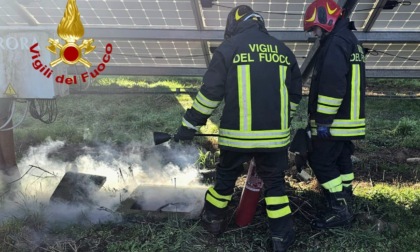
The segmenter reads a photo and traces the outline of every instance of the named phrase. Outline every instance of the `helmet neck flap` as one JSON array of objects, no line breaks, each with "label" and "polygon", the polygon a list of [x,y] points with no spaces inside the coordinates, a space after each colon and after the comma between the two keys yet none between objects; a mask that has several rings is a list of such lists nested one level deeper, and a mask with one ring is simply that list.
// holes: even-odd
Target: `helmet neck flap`
[{"label": "helmet neck flap", "polygon": [[263,28],[264,26],[264,21],[263,17],[259,14],[253,11],[252,8],[246,5],[241,5],[232,9],[228,15],[226,25],[224,36],[225,40],[235,35],[238,26],[241,22],[249,20],[255,20],[259,21]]}]

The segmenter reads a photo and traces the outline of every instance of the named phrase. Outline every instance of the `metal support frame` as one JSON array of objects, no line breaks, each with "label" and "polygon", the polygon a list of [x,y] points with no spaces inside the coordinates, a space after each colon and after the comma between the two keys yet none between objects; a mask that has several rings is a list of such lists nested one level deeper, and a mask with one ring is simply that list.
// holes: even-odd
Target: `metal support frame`
[{"label": "metal support frame", "polygon": [[374,6],[374,8],[371,12],[369,16],[368,20],[366,20],[363,26],[364,27],[363,30],[365,32],[369,32],[377,19],[383,8],[388,1],[389,0],[378,0]]},{"label": "metal support frame", "polygon": [[[167,41],[200,41],[207,67],[209,63],[211,55],[210,49],[208,44],[211,42],[221,42],[224,38],[224,31],[220,30],[205,30],[200,2],[195,0],[190,0],[196,24],[197,30],[193,29],[189,30],[179,29],[142,29],[118,27],[112,28],[85,28],[85,36],[99,40],[107,41],[148,40],[154,41],[158,40]],[[371,32],[370,30],[380,13],[387,0],[377,0],[374,9],[365,23],[363,31],[355,31],[354,33],[361,43],[420,43],[420,32],[402,32],[398,31],[388,32]],[[133,66],[127,67],[107,66],[106,74],[149,75],[156,75],[177,76],[181,75],[192,76],[201,76],[204,72],[203,68],[163,67],[151,67]],[[12,6],[29,25],[15,26],[0,25],[0,31],[43,31],[56,32],[57,26],[42,26],[38,24],[36,19],[18,2],[12,2]],[[312,43],[306,33],[302,31],[270,31],[271,35],[287,43]],[[318,48],[318,43],[316,40],[301,67],[302,72],[305,80],[308,80]],[[338,0],[337,3],[345,9],[346,16],[350,16],[358,1],[356,0]],[[418,74],[413,72],[420,72],[420,70],[407,70],[395,71],[391,69],[384,69],[380,72],[399,73],[407,73],[408,77],[412,77],[416,78]],[[398,74],[385,74],[377,76],[395,77],[393,76],[403,77]],[[372,76],[376,76],[378,70],[371,70]],[[80,69],[79,73],[85,71],[85,69]]]},{"label": "metal support frame", "polygon": [[[166,29],[143,29],[121,28],[86,28],[84,37],[89,38],[93,38],[96,40],[151,40],[176,41],[190,41],[221,42],[224,38],[224,31],[216,30],[204,30],[200,31],[194,30]],[[420,43],[420,32],[367,32],[355,31],[354,33],[360,42],[394,43]],[[284,42],[308,43],[311,39],[302,31],[269,31],[270,35],[274,36]],[[32,27],[28,26],[0,26],[0,32],[5,31],[35,31],[56,32],[57,27],[47,26],[36,26]]]},{"label": "metal support frame", "polygon": [[[173,67],[153,67],[131,66],[107,66],[106,69],[105,75],[114,75],[141,76],[191,76],[202,77],[208,68],[195,68]],[[404,70],[382,69],[366,69],[366,78],[405,78],[420,79],[420,71],[414,69]],[[68,75],[77,75],[86,71],[86,69],[82,66],[76,66],[68,69]]]},{"label": "metal support frame", "polygon": [[304,85],[309,85],[310,78],[310,74],[313,68],[317,52],[320,45],[319,44],[319,40],[316,40],[307,55],[307,56],[302,64],[300,69],[302,74],[302,81]]},{"label": "metal support frame", "polygon": [[[8,118],[13,115],[9,109],[14,101],[12,98],[0,98],[0,125],[2,126],[6,123],[8,124],[0,131],[0,183],[8,184],[9,183],[20,177],[19,171],[17,165],[15,151],[15,147],[13,133],[13,121],[8,121]],[[5,192],[1,190],[3,188],[0,188],[0,198],[4,195]],[[9,130],[3,130],[8,128]]]},{"label": "metal support frame", "polygon": [[[196,68],[174,67],[155,67],[133,66],[106,66],[106,71],[105,69],[104,75],[119,75],[124,76],[122,75],[133,76],[203,76],[207,68]],[[77,66],[75,67],[68,68],[68,74],[73,75],[78,75],[87,71],[83,66]]]},{"label": "metal support frame", "polygon": [[11,7],[12,5],[12,7],[30,26],[34,26],[38,25],[38,23],[36,19],[20,4],[16,1],[12,1]]},{"label": "metal support frame", "polygon": [[[204,30],[204,27],[203,18],[201,14],[200,8],[197,1],[195,0],[191,0],[191,4],[193,12],[196,22],[197,29],[200,31]],[[207,67],[209,66],[210,60],[210,53],[209,48],[207,44],[207,41],[201,41],[201,45]]]},{"label": "metal support frame", "polygon": [[[212,41],[221,42],[224,38],[224,31],[216,30],[205,30],[200,31],[192,30],[155,29],[154,30],[142,29],[132,29],[118,28],[114,29],[88,28],[85,31],[85,37],[91,37],[96,39],[113,40],[165,40],[188,41]],[[418,43],[420,40],[420,33],[416,32],[357,32],[353,32],[361,42],[395,43]],[[311,38],[306,35],[304,31],[269,31],[270,35],[274,36],[284,42],[296,42],[307,43]]]}]

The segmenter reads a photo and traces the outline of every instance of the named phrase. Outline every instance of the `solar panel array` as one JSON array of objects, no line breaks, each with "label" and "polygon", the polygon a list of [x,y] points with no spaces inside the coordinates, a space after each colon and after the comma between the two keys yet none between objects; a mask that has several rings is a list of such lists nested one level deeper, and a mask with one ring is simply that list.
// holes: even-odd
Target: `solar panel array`
[{"label": "solar panel array", "polygon": [[[188,69],[205,69],[211,57],[211,51],[221,43],[228,13],[236,5],[247,4],[264,17],[267,29],[280,39],[286,40],[286,44],[294,51],[300,65],[303,65],[313,45],[313,40],[303,32],[303,13],[312,0],[212,0],[76,0],[77,5],[85,31],[84,38],[94,37],[97,49],[85,57],[95,65],[100,64],[107,43],[112,43],[114,50],[108,67],[114,67],[113,74],[145,74],[140,68],[160,68],[162,74],[166,75],[165,71],[175,68],[170,74],[186,75]],[[391,10],[388,5],[395,1],[373,0],[358,0],[351,12],[350,19],[354,21],[360,37],[376,35],[365,40],[364,46],[370,50],[367,60],[367,69],[372,71],[397,70],[409,70],[411,77],[419,77],[420,61],[420,0],[401,1]],[[50,33],[51,37],[58,38],[56,30],[65,12],[67,0],[0,0],[0,31],[29,30],[44,30]],[[211,3],[211,8],[203,7],[203,3]],[[294,42],[290,35],[298,37]],[[337,0],[342,5],[347,1]],[[122,68],[133,69],[131,72]]]}]

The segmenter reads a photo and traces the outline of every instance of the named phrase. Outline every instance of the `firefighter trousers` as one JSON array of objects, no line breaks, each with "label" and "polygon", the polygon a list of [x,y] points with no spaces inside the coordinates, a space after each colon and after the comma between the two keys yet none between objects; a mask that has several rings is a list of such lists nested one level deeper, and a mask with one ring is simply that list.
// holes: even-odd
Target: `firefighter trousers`
[{"label": "firefighter trousers", "polygon": [[[269,220],[270,229],[274,235],[280,235],[292,228],[293,224],[291,217],[291,212],[288,199],[285,194],[284,177],[284,170],[288,168],[288,154],[287,150],[276,152],[256,152],[252,153],[221,150],[220,159],[216,169],[216,181],[213,194],[222,198],[232,196],[237,178],[240,176],[244,169],[243,164],[254,158],[258,176],[263,180],[264,186],[264,195],[267,207],[267,213]],[[223,214],[226,209],[227,204],[218,207],[210,203],[206,198],[205,210],[218,214]]]},{"label": "firefighter trousers", "polygon": [[351,156],[354,151],[354,144],[349,140],[334,140],[312,139],[312,152],[309,153],[309,163],[316,176],[318,181],[323,187],[331,192],[337,192],[342,191],[343,183],[351,183],[354,178]]}]

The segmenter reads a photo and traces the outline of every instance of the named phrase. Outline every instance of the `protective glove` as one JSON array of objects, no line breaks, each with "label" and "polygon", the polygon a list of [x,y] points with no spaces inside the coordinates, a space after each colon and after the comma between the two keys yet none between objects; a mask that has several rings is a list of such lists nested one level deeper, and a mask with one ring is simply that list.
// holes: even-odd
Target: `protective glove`
[{"label": "protective glove", "polygon": [[177,133],[174,136],[174,141],[177,142],[180,140],[184,140],[183,141],[187,140],[191,140],[194,138],[196,131],[196,130],[189,128],[188,128],[184,126],[180,126],[178,129]]},{"label": "protective glove", "polygon": [[327,126],[322,126],[318,125],[317,128],[317,134],[318,138],[323,139],[327,139],[331,137],[330,128]]}]

